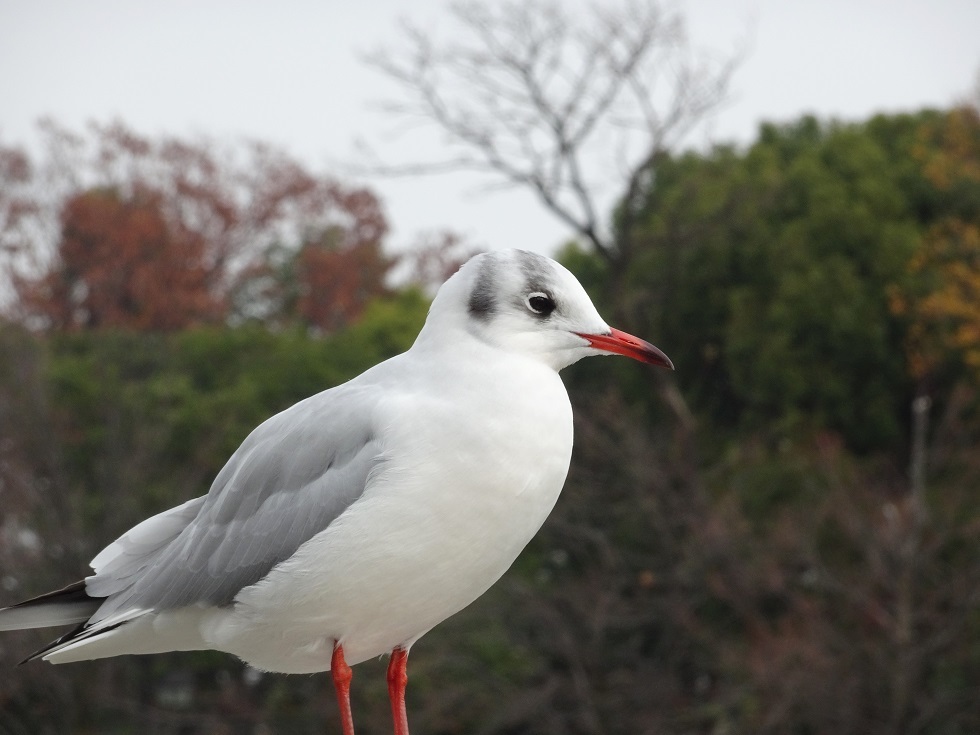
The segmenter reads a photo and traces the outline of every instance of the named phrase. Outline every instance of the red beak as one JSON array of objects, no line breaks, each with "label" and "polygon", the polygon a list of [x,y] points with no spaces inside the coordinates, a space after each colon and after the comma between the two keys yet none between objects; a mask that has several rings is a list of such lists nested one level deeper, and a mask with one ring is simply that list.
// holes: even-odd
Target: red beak
[{"label": "red beak", "polygon": [[593,348],[610,353],[620,354],[645,363],[657,365],[673,370],[674,366],[670,359],[658,348],[646,341],[611,327],[609,335],[576,333],[579,336],[587,340]]}]

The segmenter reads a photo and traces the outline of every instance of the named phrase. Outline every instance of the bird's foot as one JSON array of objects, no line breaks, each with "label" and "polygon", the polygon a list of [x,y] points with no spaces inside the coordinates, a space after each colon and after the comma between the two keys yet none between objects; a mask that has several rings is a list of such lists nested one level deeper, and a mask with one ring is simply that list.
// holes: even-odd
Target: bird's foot
[{"label": "bird's foot", "polygon": [[405,692],[408,680],[407,673],[407,663],[408,651],[401,648],[395,648],[392,652],[387,672],[387,680],[394,724],[394,735],[409,735],[405,697]]},{"label": "bird's foot", "polygon": [[342,647],[338,641],[335,645],[331,660],[331,673],[340,710],[343,731],[343,735],[354,735],[354,728],[350,700],[350,685],[352,678],[352,669],[346,664]]}]

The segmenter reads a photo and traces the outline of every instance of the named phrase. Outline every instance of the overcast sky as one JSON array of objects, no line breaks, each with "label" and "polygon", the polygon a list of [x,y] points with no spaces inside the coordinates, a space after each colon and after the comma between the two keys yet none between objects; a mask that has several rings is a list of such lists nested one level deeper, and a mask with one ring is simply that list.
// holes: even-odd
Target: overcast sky
[{"label": "overcast sky", "polygon": [[[356,138],[395,156],[421,143],[409,136],[392,139],[390,122],[368,104],[390,93],[389,83],[358,60],[361,54],[397,41],[400,16],[432,24],[445,17],[445,3],[431,0],[342,0],[254,2],[249,0],[171,0],[155,3],[119,0],[0,0],[0,139],[7,143],[30,143],[38,117],[49,116],[70,127],[118,118],[142,133],[257,138],[280,145],[318,171],[336,170],[337,162],[353,159]],[[879,111],[900,111],[952,104],[974,90],[980,65],[980,0],[690,0],[673,4],[685,14],[692,43],[725,53],[748,41],[749,54],[733,81],[733,99],[700,139],[750,141],[761,120],[788,121],[806,112],[857,120]],[[365,181],[381,195],[393,226],[392,245],[405,245],[418,231],[452,228],[485,247],[519,246],[549,253],[569,234],[524,191],[487,192],[477,178],[455,175],[417,179]]]}]

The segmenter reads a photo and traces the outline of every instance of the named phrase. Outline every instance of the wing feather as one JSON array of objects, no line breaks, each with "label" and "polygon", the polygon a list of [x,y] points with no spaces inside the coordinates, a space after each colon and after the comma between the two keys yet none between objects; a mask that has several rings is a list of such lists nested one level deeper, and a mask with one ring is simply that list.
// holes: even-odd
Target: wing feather
[{"label": "wing feather", "polygon": [[[288,558],[305,542],[324,529],[363,493],[373,468],[380,462],[384,448],[373,418],[377,401],[375,392],[349,383],[301,402],[265,422],[253,431],[217,476],[207,496],[156,517],[161,519],[138,535],[139,525],[97,557],[96,574],[86,579],[88,594],[107,598],[92,620],[99,621],[126,609],[165,610],[196,604],[228,605],[242,589],[259,581],[276,565]],[[166,544],[138,543],[141,536],[154,540],[170,534]],[[174,535],[173,525],[178,520],[186,524]]]}]

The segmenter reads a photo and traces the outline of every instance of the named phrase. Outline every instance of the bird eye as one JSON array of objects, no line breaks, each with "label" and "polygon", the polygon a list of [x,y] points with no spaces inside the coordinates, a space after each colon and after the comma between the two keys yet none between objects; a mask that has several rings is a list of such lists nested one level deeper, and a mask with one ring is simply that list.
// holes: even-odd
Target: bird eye
[{"label": "bird eye", "polygon": [[529,310],[538,315],[547,316],[555,309],[555,304],[552,298],[546,294],[537,292],[528,295],[526,299],[526,303]]}]

